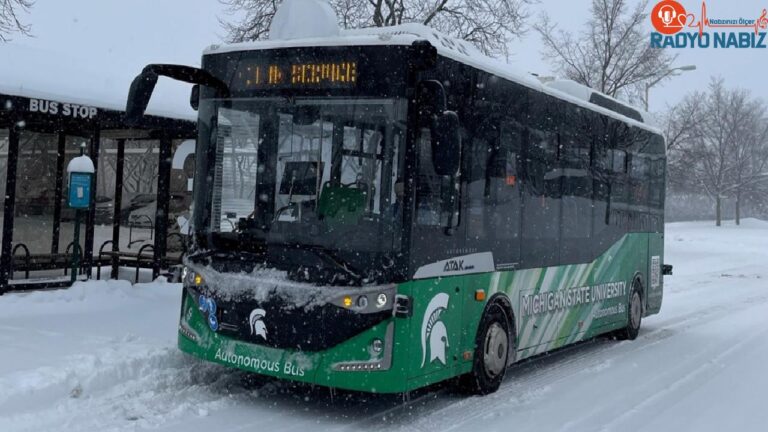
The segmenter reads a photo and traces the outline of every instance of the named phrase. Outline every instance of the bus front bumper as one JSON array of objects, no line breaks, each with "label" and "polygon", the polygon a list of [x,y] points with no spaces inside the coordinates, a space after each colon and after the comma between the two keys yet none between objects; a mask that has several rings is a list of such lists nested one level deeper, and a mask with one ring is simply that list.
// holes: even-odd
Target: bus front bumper
[{"label": "bus front bumper", "polygon": [[178,336],[178,346],[184,352],[204,360],[262,375],[293,381],[342,389],[378,393],[396,393],[408,391],[407,371],[395,361],[396,318],[390,318],[337,345],[323,351],[311,352],[287,349],[281,349],[250,343],[221,334],[212,330],[192,295],[184,290]]}]

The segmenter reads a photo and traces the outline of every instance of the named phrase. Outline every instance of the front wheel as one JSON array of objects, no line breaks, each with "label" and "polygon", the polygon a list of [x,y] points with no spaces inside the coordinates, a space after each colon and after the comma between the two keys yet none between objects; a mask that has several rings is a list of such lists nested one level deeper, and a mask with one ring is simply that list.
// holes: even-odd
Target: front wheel
[{"label": "front wheel", "polygon": [[505,375],[507,367],[510,343],[510,324],[505,312],[499,305],[493,304],[484,314],[479,327],[476,339],[472,371],[468,374],[459,377],[459,389],[470,394],[486,395],[495,392],[499,387]]},{"label": "front wheel", "polygon": [[633,340],[637,338],[641,326],[643,310],[641,290],[639,281],[636,281],[633,285],[633,287],[628,306],[628,322],[627,327],[619,331],[617,335],[619,339],[626,340]]}]

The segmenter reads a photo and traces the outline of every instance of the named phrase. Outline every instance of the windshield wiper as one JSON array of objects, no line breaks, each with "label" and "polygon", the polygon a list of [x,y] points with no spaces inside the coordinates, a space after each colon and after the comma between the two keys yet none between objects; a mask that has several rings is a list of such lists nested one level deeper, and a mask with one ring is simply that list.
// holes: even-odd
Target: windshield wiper
[{"label": "windshield wiper", "polygon": [[298,244],[275,244],[273,243],[268,245],[268,249],[277,250],[293,250],[299,252],[310,252],[319,258],[322,263],[330,264],[332,268],[341,272],[334,272],[332,276],[327,273],[324,275],[320,274],[310,273],[311,266],[305,265],[305,263],[297,262],[296,258],[285,260],[286,256],[281,259],[290,267],[289,274],[291,273],[303,280],[322,280],[327,282],[334,283],[338,280],[348,283],[359,283],[363,278],[355,268],[350,265],[347,261],[341,258],[332,252],[322,247]]},{"label": "windshield wiper", "polygon": [[315,253],[319,256],[327,258],[328,261],[332,262],[335,266],[343,271],[352,278],[353,281],[358,282],[363,278],[349,265],[350,264],[328,250],[323,248],[315,247],[308,247],[307,250],[310,250]]}]

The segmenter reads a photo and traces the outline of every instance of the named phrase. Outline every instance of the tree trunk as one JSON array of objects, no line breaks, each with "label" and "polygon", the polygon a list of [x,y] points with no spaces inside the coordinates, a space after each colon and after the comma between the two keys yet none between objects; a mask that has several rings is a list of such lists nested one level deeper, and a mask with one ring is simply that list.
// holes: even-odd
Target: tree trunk
[{"label": "tree trunk", "polygon": [[737,226],[740,225],[740,192],[737,192],[736,196],[735,209],[735,222]]},{"label": "tree trunk", "polygon": [[716,198],[716,226],[721,226],[722,219],[721,218],[721,196],[718,194]]}]

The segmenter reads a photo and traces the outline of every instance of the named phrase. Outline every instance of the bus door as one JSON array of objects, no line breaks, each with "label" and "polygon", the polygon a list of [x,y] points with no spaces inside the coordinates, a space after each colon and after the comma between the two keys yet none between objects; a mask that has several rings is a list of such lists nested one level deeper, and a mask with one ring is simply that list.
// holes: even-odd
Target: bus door
[{"label": "bus door", "polygon": [[431,139],[429,129],[423,128],[417,141],[418,165],[414,178],[415,207],[412,225],[411,256],[414,281],[408,284],[412,286],[411,352],[409,368],[411,378],[430,376],[430,380],[439,378],[433,374],[444,374],[447,379],[452,373],[452,369],[458,360],[462,312],[461,294],[464,290],[464,280],[461,276],[472,259],[462,248],[464,235],[462,222],[458,221],[453,199],[459,199],[455,184],[456,178],[437,175],[432,164]]}]

